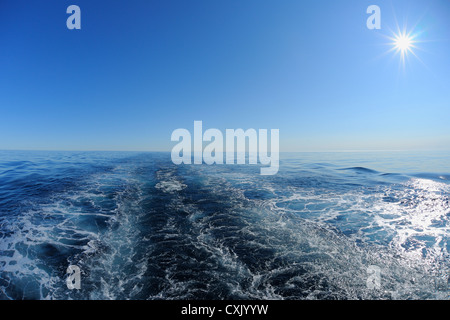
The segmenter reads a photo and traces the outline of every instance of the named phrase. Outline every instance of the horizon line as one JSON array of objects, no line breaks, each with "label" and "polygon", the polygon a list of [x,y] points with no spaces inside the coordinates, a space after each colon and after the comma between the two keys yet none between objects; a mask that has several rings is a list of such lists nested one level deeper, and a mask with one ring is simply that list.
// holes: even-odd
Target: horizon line
[{"label": "horizon line", "polygon": [[[313,150],[279,151],[279,153],[348,153],[355,152],[353,153],[362,152],[360,153],[369,152],[438,152],[436,151],[445,152],[450,152],[450,149],[362,149],[364,150],[359,149],[329,150],[323,149],[325,150]],[[24,152],[28,151],[35,152],[116,152],[149,153],[171,153],[171,150],[112,150],[76,149],[6,149],[0,148],[0,152],[3,151],[17,151]],[[227,153],[226,152],[217,152],[220,153]],[[248,153],[246,150],[244,153]]]}]

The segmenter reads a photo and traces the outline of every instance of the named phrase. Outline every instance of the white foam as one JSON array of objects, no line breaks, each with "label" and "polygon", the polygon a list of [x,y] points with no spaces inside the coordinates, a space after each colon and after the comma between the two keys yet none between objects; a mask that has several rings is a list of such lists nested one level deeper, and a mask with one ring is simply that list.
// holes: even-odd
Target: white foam
[{"label": "white foam", "polygon": [[167,193],[172,193],[181,191],[187,187],[186,185],[176,180],[172,180],[170,181],[162,181],[156,184],[155,187],[155,188]]}]

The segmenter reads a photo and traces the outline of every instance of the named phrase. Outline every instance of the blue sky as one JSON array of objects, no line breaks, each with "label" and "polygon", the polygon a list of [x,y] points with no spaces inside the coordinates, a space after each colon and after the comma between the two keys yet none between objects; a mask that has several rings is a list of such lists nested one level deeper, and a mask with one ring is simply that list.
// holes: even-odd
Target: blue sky
[{"label": "blue sky", "polygon": [[[193,130],[193,120],[202,120],[204,128],[280,129],[280,151],[381,150],[450,149],[450,4],[447,0],[415,1],[352,0],[326,1],[210,0],[119,1],[52,0],[40,1],[0,0],[0,149],[89,150],[130,150],[169,151],[175,143],[170,141],[171,132],[179,127]],[[399,55],[388,51],[392,46],[386,38],[396,27],[396,22],[418,34],[416,56],[409,55],[403,68]],[[382,12],[382,30],[369,30],[366,26],[367,6],[377,4]],[[82,13],[82,30],[68,30],[66,8],[72,4],[80,6]]]}]

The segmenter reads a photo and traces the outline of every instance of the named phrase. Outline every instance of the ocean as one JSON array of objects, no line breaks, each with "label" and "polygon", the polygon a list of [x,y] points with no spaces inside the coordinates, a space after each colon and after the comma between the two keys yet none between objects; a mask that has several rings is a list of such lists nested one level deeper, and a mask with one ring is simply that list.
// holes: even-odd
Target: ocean
[{"label": "ocean", "polygon": [[[449,298],[450,152],[381,152],[281,153],[279,174],[261,177],[259,165],[173,165],[169,153],[0,151],[0,299],[306,299],[445,299]],[[68,265],[77,265],[81,271],[81,290],[69,290],[66,283]]]}]

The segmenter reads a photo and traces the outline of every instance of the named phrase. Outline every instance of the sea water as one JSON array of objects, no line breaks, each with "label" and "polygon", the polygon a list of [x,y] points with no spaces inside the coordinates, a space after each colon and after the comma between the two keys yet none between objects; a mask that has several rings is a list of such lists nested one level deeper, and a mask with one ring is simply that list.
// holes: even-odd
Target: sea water
[{"label": "sea water", "polygon": [[[0,151],[0,299],[444,299],[449,297],[450,154],[445,152],[401,152],[281,153],[280,171],[275,176],[261,176],[256,165],[173,165],[169,153]],[[81,271],[81,290],[69,290],[66,285],[68,265],[77,265]],[[377,285],[368,285],[373,268],[380,270]]]}]

